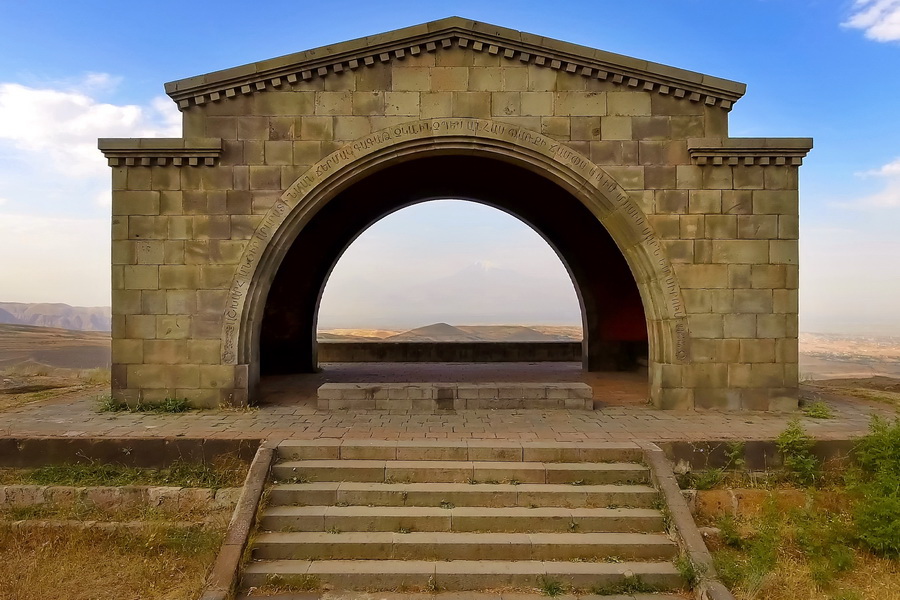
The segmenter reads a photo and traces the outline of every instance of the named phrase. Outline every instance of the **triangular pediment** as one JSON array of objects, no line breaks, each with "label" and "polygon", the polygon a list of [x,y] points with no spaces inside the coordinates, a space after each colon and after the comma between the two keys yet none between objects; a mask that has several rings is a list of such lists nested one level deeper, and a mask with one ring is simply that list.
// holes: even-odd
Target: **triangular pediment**
[{"label": "triangular pediment", "polygon": [[520,64],[529,64],[611,82],[624,88],[653,92],[728,110],[746,92],[744,84],[703,74],[458,17],[452,17],[415,26],[322,47],[172,82],[165,84],[166,92],[184,109],[237,96],[287,87],[295,83],[398,60],[424,53],[438,52],[455,47],[501,56]]}]

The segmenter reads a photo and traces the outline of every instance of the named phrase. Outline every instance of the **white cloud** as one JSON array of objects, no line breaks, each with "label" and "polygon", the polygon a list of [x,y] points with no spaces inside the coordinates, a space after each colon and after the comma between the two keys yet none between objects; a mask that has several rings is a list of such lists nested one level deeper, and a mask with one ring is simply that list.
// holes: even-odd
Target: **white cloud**
[{"label": "white cloud", "polygon": [[857,176],[865,179],[874,178],[882,180],[884,184],[882,189],[874,193],[849,203],[840,203],[836,205],[846,208],[889,208],[900,207],[900,157],[886,164],[877,169],[856,173]]},{"label": "white cloud", "polygon": [[180,137],[180,116],[174,103],[166,99],[154,99],[150,106],[120,105],[99,102],[89,94],[115,85],[115,78],[106,74],[90,73],[80,83],[69,89],[35,88],[15,83],[0,83],[0,141],[4,141],[18,151],[20,159],[38,161],[69,177],[106,177],[108,173],[105,161],[97,149],[97,137]]},{"label": "white cloud", "polygon": [[854,7],[854,13],[842,24],[847,27],[864,30],[867,38],[881,42],[900,41],[900,0],[856,0]]},{"label": "white cloud", "polygon": [[98,137],[181,137],[181,118],[175,104],[165,97],[156,98],[143,105],[133,104],[119,105],[100,101],[98,97],[115,89],[121,79],[105,73],[89,73],[77,79],[32,86],[0,81],[0,256],[9,257],[0,276],[0,301],[57,301],[80,305],[108,305],[110,285],[109,266],[109,242],[110,169],[97,147]]}]

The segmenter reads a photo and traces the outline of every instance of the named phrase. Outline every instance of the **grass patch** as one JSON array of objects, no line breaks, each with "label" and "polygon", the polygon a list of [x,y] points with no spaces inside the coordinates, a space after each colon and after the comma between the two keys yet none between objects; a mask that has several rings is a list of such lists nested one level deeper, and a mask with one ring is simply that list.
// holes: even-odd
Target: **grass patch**
[{"label": "grass patch", "polygon": [[833,412],[829,406],[823,401],[815,401],[804,406],[803,411],[806,416],[815,419],[832,419],[834,416]]},{"label": "grass patch", "polygon": [[206,488],[238,487],[242,485],[248,465],[233,457],[217,460],[214,464],[202,463],[176,462],[166,468],[140,468],[111,464],[94,463],[65,465],[53,465],[30,469],[0,469],[0,484],[48,485],[85,487],[90,486],[114,486],[137,485]]},{"label": "grass patch", "polygon": [[267,576],[265,584],[257,591],[263,595],[271,595],[279,593],[285,593],[309,591],[315,591],[321,588],[321,581],[317,576],[305,574],[289,575],[284,575],[272,574]]},{"label": "grass patch", "polygon": [[214,560],[222,538],[221,532],[198,527],[167,527],[162,525],[145,532],[108,532],[96,530],[49,529],[24,532],[0,529],[0,559],[5,567],[0,572],[0,597],[21,600],[118,600],[122,598],[138,598],[150,600],[166,600],[199,597],[207,571]]},{"label": "grass patch", "polygon": [[36,505],[12,506],[0,509],[0,520],[7,521],[64,520],[75,521],[120,522],[140,521],[147,522],[202,522],[208,524],[225,526],[232,512],[230,507],[214,509],[204,502],[199,502],[190,504],[182,503],[170,506],[152,506],[136,503],[127,503],[111,506],[97,505],[83,500],[67,503],[45,503]]},{"label": "grass patch", "polygon": [[108,368],[95,368],[93,369],[87,369],[78,371],[76,377],[82,382],[87,385],[94,385],[111,384],[111,370]]},{"label": "grass patch", "polygon": [[719,519],[720,539],[712,545],[716,568],[723,582],[732,588],[739,600],[764,598],[774,600],[846,600],[876,598],[898,598],[900,563],[900,420],[889,422],[875,417],[872,422],[869,434],[860,440],[856,449],[857,465],[847,472],[845,485],[822,489],[818,463],[811,451],[811,440],[794,421],[778,440],[787,472],[798,485],[819,487],[807,487],[804,507],[786,511],[778,508],[773,497],[758,515],[739,519],[728,515]]},{"label": "grass patch", "polygon": [[898,578],[896,561],[876,556],[857,543],[852,520],[852,500],[848,494],[839,495],[840,501],[835,501],[835,491],[810,491],[811,505],[807,508],[781,512],[771,503],[757,516],[740,519],[729,517],[718,520],[722,535],[719,541],[711,544],[716,569],[723,583],[731,589],[739,600],[836,600],[840,598],[895,598]]},{"label": "grass patch", "polygon": [[103,396],[98,399],[98,410],[101,412],[123,412],[142,413],[175,414],[187,412],[192,410],[186,398],[167,398],[160,402],[139,402],[134,405],[130,405],[126,402],[114,399],[109,396]]},{"label": "grass patch", "polygon": [[631,594],[636,593],[653,593],[659,591],[657,587],[643,581],[640,576],[635,575],[631,575],[616,583],[593,586],[589,590],[591,594],[601,595]]}]

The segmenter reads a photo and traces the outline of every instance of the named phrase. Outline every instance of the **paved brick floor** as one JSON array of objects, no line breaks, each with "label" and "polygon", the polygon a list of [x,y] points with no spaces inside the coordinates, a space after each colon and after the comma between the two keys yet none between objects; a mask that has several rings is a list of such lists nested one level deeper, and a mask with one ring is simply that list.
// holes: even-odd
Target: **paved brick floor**
[{"label": "paved brick floor", "polygon": [[[612,441],[646,440],[653,441],[682,440],[774,439],[794,415],[780,414],[659,411],[645,405],[607,406],[591,411],[543,410],[479,410],[430,415],[393,413],[385,411],[353,412],[319,412],[311,401],[267,404],[255,409],[243,411],[216,410],[194,411],[182,415],[99,412],[96,396],[87,396],[26,405],[0,414],[0,436],[166,437],[307,439],[326,438],[355,439],[491,439],[569,441],[585,440]],[[800,416],[810,434],[821,439],[845,439],[864,434],[872,414],[895,415],[895,409],[884,405],[830,396],[824,399],[833,409],[836,417],[825,421]]]}]

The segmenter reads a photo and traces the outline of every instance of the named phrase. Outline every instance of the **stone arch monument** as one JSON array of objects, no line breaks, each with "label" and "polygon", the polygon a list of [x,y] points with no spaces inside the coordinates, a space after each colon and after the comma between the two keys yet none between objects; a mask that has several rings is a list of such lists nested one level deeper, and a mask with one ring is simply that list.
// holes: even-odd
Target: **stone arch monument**
[{"label": "stone arch monument", "polygon": [[99,145],[113,170],[113,395],[132,402],[184,396],[197,406],[248,403],[262,372],[316,369],[315,322],[324,282],[343,250],[368,225],[403,206],[434,198],[467,198],[500,208],[528,222],[553,246],[574,279],[585,320],[584,367],[603,370],[616,343],[636,335],[648,342],[651,401],[660,408],[791,409],[797,404],[798,168],[811,146],[811,139],[734,139],[727,136],[727,114],[746,89],[743,84],[464,19],[451,18],[170,83],[165,88],[183,112],[183,139],[101,139]]}]

